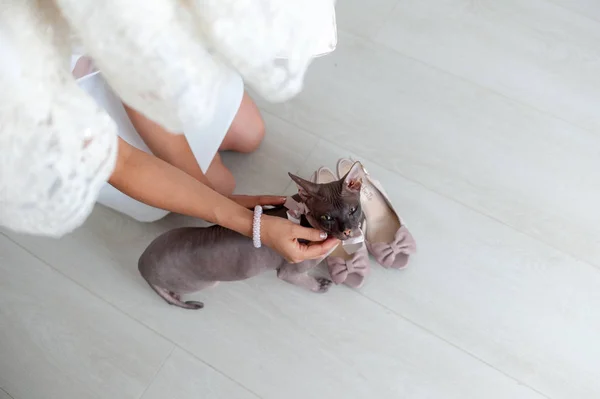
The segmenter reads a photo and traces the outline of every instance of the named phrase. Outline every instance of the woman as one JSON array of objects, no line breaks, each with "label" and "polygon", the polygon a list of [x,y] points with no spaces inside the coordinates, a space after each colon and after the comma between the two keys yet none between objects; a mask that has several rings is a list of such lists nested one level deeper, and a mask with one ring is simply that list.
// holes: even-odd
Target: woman
[{"label": "woman", "polygon": [[[119,134],[117,163],[108,183],[101,191],[98,201],[103,204],[142,221],[153,221],[165,215],[163,210],[180,213],[216,223],[250,237],[252,233],[253,213],[248,209],[258,205],[278,205],[284,202],[285,198],[270,196],[232,196],[235,186],[234,177],[221,161],[218,151],[231,151],[250,153],[257,149],[264,137],[264,124],[256,105],[244,90],[242,80],[233,72],[220,93],[217,112],[213,122],[206,128],[209,132],[186,132],[182,134],[172,134],[130,107],[123,106],[87,57],[74,56],[72,64],[73,73],[79,85],[95,99],[117,123]],[[329,240],[319,231],[302,227],[283,219],[264,215],[261,224],[261,241],[292,262],[323,257],[336,243],[334,239]],[[310,246],[299,244],[298,238],[314,242]],[[202,171],[200,164],[209,165],[205,175]],[[195,134],[204,139],[195,142]],[[208,136],[215,145],[205,142]]]},{"label": "woman", "polygon": [[[198,2],[123,0],[105,3],[92,0],[62,0],[58,2],[12,1],[0,15],[0,88],[0,224],[19,232],[59,237],[74,230],[88,217],[95,200],[140,220],[153,221],[172,211],[200,218],[251,236],[253,215],[248,208],[258,204],[281,204],[282,198],[231,196],[235,181],[218,157],[218,150],[253,151],[263,138],[262,122],[254,103],[244,94],[241,78],[269,101],[284,101],[299,93],[310,60],[335,49],[335,16],[332,1],[315,0],[296,2],[273,0],[261,3],[228,1]],[[262,241],[292,262],[319,257],[335,245],[311,229],[303,229],[289,221],[264,217],[261,225]],[[97,71],[74,72],[65,61],[70,49],[81,49],[97,60],[118,98]],[[147,117],[174,131],[184,135],[171,135]],[[120,97],[145,115],[122,106]],[[316,243],[310,246],[298,245],[300,237]],[[69,74],[78,76],[77,84],[91,95],[81,92]],[[227,70],[235,71],[227,81]]]}]

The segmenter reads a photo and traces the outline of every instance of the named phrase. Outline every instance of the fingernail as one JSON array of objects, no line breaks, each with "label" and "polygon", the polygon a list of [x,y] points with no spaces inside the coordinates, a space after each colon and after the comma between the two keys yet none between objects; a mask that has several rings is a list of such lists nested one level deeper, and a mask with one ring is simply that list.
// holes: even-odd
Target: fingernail
[{"label": "fingernail", "polygon": [[320,238],[323,240],[327,239],[328,236],[327,233],[323,232],[320,233]]}]

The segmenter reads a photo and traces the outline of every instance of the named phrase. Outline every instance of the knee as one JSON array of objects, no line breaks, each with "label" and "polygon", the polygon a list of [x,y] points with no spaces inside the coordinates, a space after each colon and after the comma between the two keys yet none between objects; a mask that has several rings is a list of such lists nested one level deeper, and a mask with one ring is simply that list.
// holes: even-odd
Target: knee
[{"label": "knee", "polygon": [[228,170],[227,170],[217,175],[219,176],[213,177],[210,181],[213,186],[214,190],[218,192],[224,196],[231,196],[234,192],[236,187],[236,183],[235,178],[232,173]]},{"label": "knee", "polygon": [[213,186],[213,189],[222,195],[228,197],[234,193],[236,185],[235,179],[232,174],[229,176],[222,176],[218,178],[211,181],[211,185]]},{"label": "knee", "polygon": [[214,190],[225,196],[229,196],[233,194],[236,186],[236,182],[232,173],[223,164],[219,154],[216,155],[208,170],[206,176]]},{"label": "knee", "polygon": [[226,150],[244,153],[249,153],[258,149],[265,136],[265,124],[263,119],[257,106],[247,94],[244,94],[242,101],[237,113],[221,146],[221,150]]},{"label": "knee", "polygon": [[227,197],[231,196],[234,192],[236,187],[236,182],[234,177],[231,173],[225,178],[224,178],[222,182],[221,181],[217,190],[222,195]]},{"label": "knee", "polygon": [[258,112],[253,119],[251,123],[244,127],[244,131],[240,134],[241,138],[238,151],[242,153],[250,153],[256,151],[260,146],[265,136],[265,125],[264,121]]}]

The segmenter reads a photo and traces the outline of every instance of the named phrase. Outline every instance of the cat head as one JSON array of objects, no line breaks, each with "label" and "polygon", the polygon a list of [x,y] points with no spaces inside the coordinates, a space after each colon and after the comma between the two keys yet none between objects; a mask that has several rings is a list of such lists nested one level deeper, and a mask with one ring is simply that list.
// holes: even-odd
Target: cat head
[{"label": "cat head", "polygon": [[292,174],[288,174],[298,186],[298,193],[308,210],[306,217],[311,225],[315,228],[325,232],[330,236],[343,240],[360,235],[359,227],[363,219],[363,215],[360,202],[360,193],[362,181],[362,166],[357,162],[342,179],[331,183],[319,184],[308,181]]}]

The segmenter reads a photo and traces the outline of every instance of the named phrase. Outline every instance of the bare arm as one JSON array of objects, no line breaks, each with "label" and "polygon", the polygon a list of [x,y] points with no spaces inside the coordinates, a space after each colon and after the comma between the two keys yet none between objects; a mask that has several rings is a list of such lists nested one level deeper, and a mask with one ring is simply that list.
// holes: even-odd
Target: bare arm
[{"label": "bare arm", "polygon": [[[245,207],[283,203],[284,198],[272,197],[237,197],[236,201],[221,195],[193,177],[171,165],[130,145],[119,138],[118,160],[109,183],[122,192],[139,201],[155,207],[191,216],[215,223],[249,237],[252,235],[253,212]],[[298,262],[308,259],[317,259],[338,244],[338,240],[327,240],[323,242],[324,238],[318,230],[301,227],[284,219],[265,215],[262,219],[261,234],[263,242],[291,262]],[[300,244],[297,239],[303,239],[314,242],[310,245]]]},{"label": "bare arm", "polygon": [[223,226],[247,236],[251,236],[253,213],[247,209],[230,199],[221,195],[193,177],[171,165],[130,145],[119,138],[118,160],[109,183],[122,192],[139,201],[158,208],[195,217]]}]

